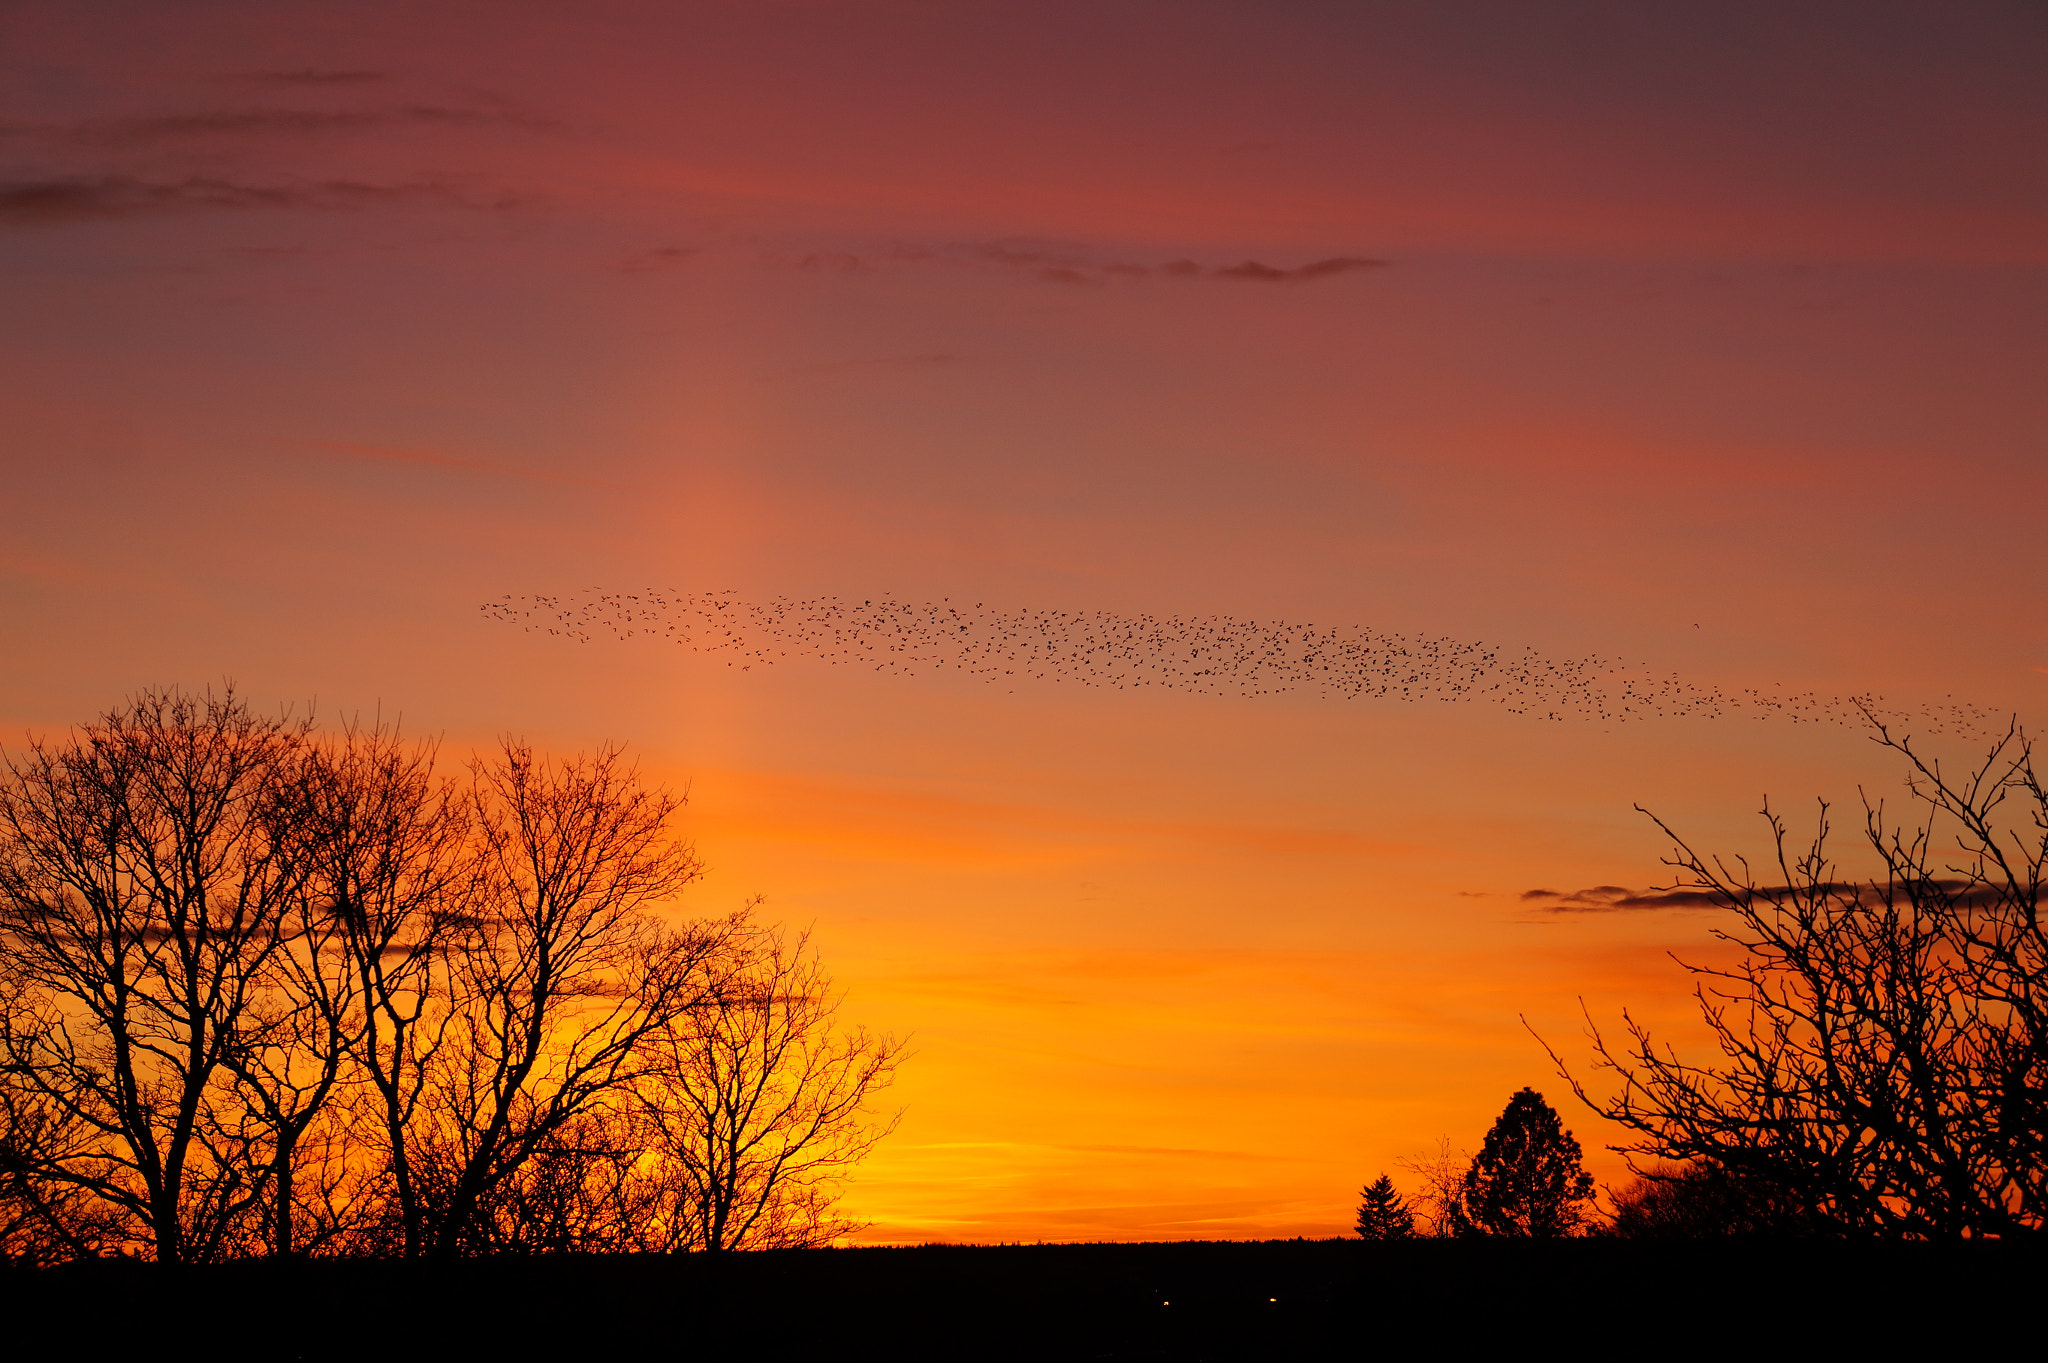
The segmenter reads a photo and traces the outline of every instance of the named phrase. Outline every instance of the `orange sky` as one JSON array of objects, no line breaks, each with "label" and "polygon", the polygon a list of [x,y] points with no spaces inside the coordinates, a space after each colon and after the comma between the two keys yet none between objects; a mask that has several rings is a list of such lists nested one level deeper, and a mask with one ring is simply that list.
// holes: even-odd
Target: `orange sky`
[{"label": "orange sky", "polygon": [[[1896,786],[1858,733],[1754,719],[1544,723],[1488,707],[1132,693],[868,674],[801,660],[746,672],[652,641],[571,643],[480,619],[486,599],[636,586],[1348,623],[1626,660],[1726,688],[1782,686],[2037,713],[2048,676],[2041,546],[2048,242],[2048,21],[2031,5],[1932,6],[780,3],[64,4],[0,9],[0,458],[5,458],[3,731],[80,720],[141,684],[233,679],[255,699],[392,710],[458,749],[509,729],[564,749],[616,736],[692,794],[689,830],[713,869],[689,903],[709,913],[764,893],[772,915],[814,925],[855,1019],[915,1036],[895,1097],[906,1117],[849,1194],[883,1241],[1334,1234],[1361,1183],[1444,1135],[1473,1147],[1514,1087],[1543,1087],[1590,1148],[1614,1137],[1566,1096],[1519,1020],[1577,1047],[1576,1000],[1684,1023],[1683,980],[1660,953],[1701,948],[1710,919],[1684,912],[1543,913],[1523,891],[1659,883],[1661,845],[1638,802],[1717,847],[1755,847],[1754,807]],[[1289,280],[1217,273],[1251,260],[1279,272],[1338,257],[1386,263]]]}]

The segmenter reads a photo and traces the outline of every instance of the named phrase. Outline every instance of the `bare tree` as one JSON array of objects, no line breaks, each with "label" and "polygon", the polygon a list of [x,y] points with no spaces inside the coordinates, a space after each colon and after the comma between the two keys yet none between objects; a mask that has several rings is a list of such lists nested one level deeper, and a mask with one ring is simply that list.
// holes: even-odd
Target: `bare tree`
[{"label": "bare tree", "polygon": [[24,991],[6,1015],[2,1035],[9,1081],[64,1138],[42,1156],[38,1177],[98,1198],[163,1262],[216,1257],[230,1248],[242,1215],[261,1194],[266,1174],[259,1139],[235,1100],[229,1067],[251,1002],[280,940],[279,919],[304,874],[280,815],[307,723],[257,717],[230,690],[219,696],[147,691],[61,742],[34,740],[0,783],[0,928]]},{"label": "bare tree", "polygon": [[370,1253],[390,1247],[411,1258],[427,1249],[426,1216],[409,1137],[428,1090],[431,1069],[457,1017],[452,957],[479,927],[476,904],[482,881],[469,794],[435,778],[435,746],[403,742],[394,726],[352,726],[315,744],[307,766],[304,813],[315,834],[316,861],[307,896],[327,916],[334,947],[351,979],[315,986],[333,999],[352,997],[357,1014],[342,1030],[354,1066],[352,1150],[338,1162],[340,1177],[353,1183],[355,1219],[373,1222],[355,1247]]},{"label": "bare tree", "polygon": [[10,1085],[0,1088],[0,1263],[39,1268],[78,1258],[92,1258],[119,1248],[127,1238],[118,1213],[74,1182],[50,1175],[64,1160],[82,1155],[91,1135],[32,1090]]},{"label": "bare tree", "polygon": [[639,1088],[643,1114],[655,1131],[651,1149],[669,1183],[666,1236],[671,1247],[710,1251],[826,1245],[860,1227],[834,1213],[843,1178],[897,1123],[874,1114],[871,1099],[891,1082],[903,1048],[893,1037],[836,1026],[838,1000],[804,933],[790,939],[781,929],[756,929],[733,939],[734,960],[713,993],[647,1038],[648,1063]]},{"label": "bare tree", "polygon": [[451,959],[450,1041],[435,1056],[425,1101],[432,1109],[407,1132],[414,1173],[431,1172],[432,1252],[443,1256],[477,1251],[489,1246],[483,1209],[500,1186],[577,1118],[601,1108],[633,1077],[642,1043],[698,1003],[729,927],[713,924],[675,932],[646,911],[701,875],[701,861],[667,827],[682,801],[665,790],[644,788],[617,747],[551,764],[509,740],[495,760],[473,764],[472,807],[481,860],[478,912]]},{"label": "bare tree", "polygon": [[[74,1258],[95,1256],[122,1242],[119,1214],[72,1182],[51,1176],[68,1159],[76,1158],[89,1148],[94,1134],[75,1118],[69,1118],[47,1095],[6,1068],[0,1066],[0,1263],[41,1269]],[[9,956],[0,953],[0,1016],[17,1017],[29,1006],[28,989]]]},{"label": "bare tree", "polygon": [[1418,1177],[1421,1187],[1413,1202],[1414,1209],[1423,1219],[1426,1234],[1432,1238],[1453,1238],[1474,1233],[1473,1223],[1465,1202],[1465,1176],[1471,1164],[1470,1153],[1454,1151],[1450,1137],[1444,1135],[1426,1155],[1397,1160],[1399,1166]]},{"label": "bare tree", "polygon": [[[267,1162],[262,1238],[274,1254],[288,1258],[304,1249],[297,1207],[303,1191],[299,1175],[313,1134],[342,1082],[363,1012],[355,977],[343,952],[344,930],[315,877],[303,870],[266,925],[271,937],[242,1007],[223,1023],[232,1031],[222,1057],[240,1107],[236,1120],[250,1134],[252,1151]],[[322,831],[305,802],[311,782],[310,763],[294,763],[290,791],[279,803],[280,838],[293,843],[289,854],[302,869],[318,864]],[[338,1171],[338,1161],[321,1159],[315,1168]]]},{"label": "bare tree", "polygon": [[484,1200],[478,1219],[479,1239],[495,1250],[528,1253],[666,1252],[674,1247],[666,1241],[666,1183],[646,1146],[649,1125],[629,1108],[608,1106],[583,1113],[539,1142],[525,1162]]},{"label": "bare tree", "polygon": [[833,1029],[830,988],[804,945],[732,918],[672,928],[654,911],[700,874],[702,864],[669,827],[682,801],[641,781],[616,748],[551,764],[510,741],[459,784],[436,778],[434,745],[409,743],[381,722],[318,736],[305,721],[258,719],[237,697],[147,692],[63,742],[33,742],[0,783],[0,1257],[32,1262],[137,1249],[169,1263],[263,1253],[441,1254],[818,1244],[847,1229],[831,1212],[839,1176],[883,1134],[863,1106],[894,1069],[894,1042]]},{"label": "bare tree", "polygon": [[1903,757],[1920,818],[1900,826],[1866,796],[1864,835],[1876,871],[1858,880],[1841,875],[1827,850],[1827,805],[1811,840],[1795,852],[1782,818],[1763,810],[1775,846],[1774,883],[1761,883],[1746,861],[1703,857],[1668,828],[1682,885],[1709,893],[1733,922],[1716,934],[1743,953],[1728,969],[1692,966],[1699,1006],[1722,1054],[1719,1063],[1689,1064],[1624,1014],[1629,1042],[1613,1047],[1590,1022],[1595,1067],[1615,1077],[1617,1092],[1591,1105],[1640,1136],[1625,1148],[1633,1160],[1696,1162],[1793,1201],[1820,1227],[1844,1233],[1925,1238],[2025,1234],[2048,1226],[2048,946],[2038,914],[2048,850],[2048,800],[2017,725],[1973,768],[1954,778],[1873,721],[1876,740]]}]

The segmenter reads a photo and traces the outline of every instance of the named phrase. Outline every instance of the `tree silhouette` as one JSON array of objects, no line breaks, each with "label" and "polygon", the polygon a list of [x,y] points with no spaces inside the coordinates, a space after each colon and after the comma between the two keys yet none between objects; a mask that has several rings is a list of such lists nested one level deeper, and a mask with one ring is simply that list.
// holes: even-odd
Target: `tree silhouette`
[{"label": "tree silhouette", "polygon": [[1580,1227],[1592,1195],[1593,1177],[1583,1167],[1581,1146],[1562,1125],[1559,1116],[1535,1090],[1526,1087],[1512,1096],[1464,1177],[1464,1203],[1474,1229],[1484,1235],[1544,1238],[1569,1235]]},{"label": "tree silhouette", "polygon": [[1465,1174],[1471,1162],[1468,1152],[1454,1150],[1450,1137],[1442,1136],[1427,1154],[1398,1160],[1399,1165],[1418,1177],[1421,1185],[1412,1208],[1424,1221],[1424,1233],[1431,1238],[1443,1239],[1458,1238],[1476,1233],[1465,1205]]},{"label": "tree silhouette", "polygon": [[711,1251],[823,1246],[864,1226],[836,1215],[834,1207],[844,1177],[896,1124],[871,1110],[873,1097],[890,1083],[903,1051],[896,1038],[836,1024],[839,1001],[805,934],[769,929],[735,934],[726,954],[730,968],[704,1001],[681,1013],[650,1038],[640,1089],[644,1117],[652,1126],[648,1150],[667,1173],[667,1247]]},{"label": "tree silhouette", "polygon": [[1681,883],[1723,909],[1725,926],[1714,934],[1742,952],[1728,967],[1693,966],[1698,1004],[1722,1056],[1702,1064],[1683,1058],[1624,1013],[1628,1042],[1614,1045],[1592,1028],[1594,1065],[1617,1081],[1611,1094],[1595,1100],[1572,1078],[1583,1101],[1639,1137],[1622,1149],[1636,1160],[1709,1165],[1802,1209],[1810,1227],[1842,1234],[1917,1239],[2033,1236],[2048,1225],[2048,924],[2039,909],[2048,892],[2048,791],[2016,723],[1975,767],[1949,771],[1873,721],[1874,740],[1902,757],[1919,817],[1896,821],[1866,796],[1863,877],[1843,873],[1828,848],[1828,805],[1802,848],[1767,804],[1763,813],[1776,849],[1765,876],[1744,859],[1701,855],[1669,829]]},{"label": "tree silhouette", "polygon": [[689,845],[672,840],[667,828],[681,801],[666,790],[644,788],[615,745],[552,763],[508,739],[495,759],[473,762],[473,814],[482,866],[477,925],[463,940],[453,972],[457,1009],[450,1032],[458,1041],[431,1077],[413,1163],[427,1176],[434,1254],[445,1257],[487,1249],[491,1243],[484,1213],[497,1189],[565,1127],[624,1093],[638,1068],[640,1052],[662,1027],[708,998],[714,982],[710,969],[734,926],[731,921],[671,929],[646,910],[700,876],[701,863]]},{"label": "tree silhouette", "polygon": [[255,715],[237,695],[170,691],[144,693],[65,738],[37,739],[0,765],[0,1260],[33,1265],[114,1253],[199,1263],[263,1254],[367,1256],[740,1248],[828,1243],[851,1227],[832,1210],[839,1181],[891,1127],[866,1107],[901,1057],[895,1041],[833,1024],[837,999],[809,949],[748,917],[677,922],[665,908],[702,865],[670,828],[681,798],[643,783],[617,747],[551,761],[512,741],[473,763],[467,784],[435,777],[433,744],[409,744],[383,723],[318,734],[309,720]]},{"label": "tree silhouette", "polygon": [[1356,1229],[1361,1238],[1369,1240],[1401,1240],[1413,1238],[1415,1234],[1414,1214],[1395,1189],[1389,1176],[1382,1172],[1378,1179],[1364,1188],[1357,1216]]},{"label": "tree silhouette", "polygon": [[125,1223],[128,1243],[165,1262],[204,1261],[232,1254],[242,1221],[268,1193],[274,1129],[238,1102],[235,1063],[247,1044],[247,1025],[296,929],[288,911],[306,875],[291,817],[309,723],[255,715],[231,690],[221,696],[148,691],[63,740],[33,739],[0,779],[0,933],[16,985],[0,1030],[9,1103],[65,1137],[17,1145],[10,1162],[35,1152],[25,1172],[39,1183],[95,1199]]}]

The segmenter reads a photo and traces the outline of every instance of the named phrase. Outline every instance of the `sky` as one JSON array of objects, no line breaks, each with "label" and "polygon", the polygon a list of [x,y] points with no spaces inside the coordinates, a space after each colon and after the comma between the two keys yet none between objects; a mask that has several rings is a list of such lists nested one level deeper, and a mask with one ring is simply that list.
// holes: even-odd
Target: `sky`
[{"label": "sky", "polygon": [[[143,685],[234,685],[256,703],[393,716],[457,754],[513,733],[558,752],[625,740],[649,778],[689,790],[685,828],[711,869],[677,911],[720,914],[759,894],[769,918],[810,929],[855,1022],[910,1038],[890,1102],[903,1118],[847,1191],[873,1243],[1339,1235],[1365,1182],[1450,1141],[1472,1150],[1515,1088],[1543,1089],[1611,1182],[1619,1133],[1572,1100],[1536,1037],[1583,1067],[1585,1012],[1610,1028],[1625,1007],[1687,1047],[1700,1041],[1679,958],[1712,960],[1714,914],[1640,893],[1671,880],[1654,814],[1705,850],[1765,851],[1757,809],[1901,797],[1898,767],[1854,724],[1791,720],[1769,698],[1876,696],[1930,752],[1968,760],[1984,727],[2040,714],[2048,689],[2041,513],[2048,482],[2048,12],[2033,4],[830,3],[0,3],[0,742],[85,721]],[[666,601],[893,603],[1119,620],[1276,622],[1510,654],[1737,698],[1719,711],[1505,706],[1490,692],[1334,695],[1323,689],[1088,685],[1081,671],[873,666],[816,648],[751,662],[697,634],[560,629],[562,612],[652,588]]]}]

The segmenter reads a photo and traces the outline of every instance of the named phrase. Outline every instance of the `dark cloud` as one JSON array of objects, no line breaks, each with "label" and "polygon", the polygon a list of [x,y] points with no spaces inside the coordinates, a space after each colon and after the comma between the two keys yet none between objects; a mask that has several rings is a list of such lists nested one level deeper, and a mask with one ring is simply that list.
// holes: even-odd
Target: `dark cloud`
[{"label": "dark cloud", "polygon": [[1386,267],[1390,263],[1380,259],[1347,256],[1327,258],[1290,269],[1270,266],[1254,260],[1247,260],[1235,266],[1221,267],[1209,272],[1212,278],[1260,282],[1304,282],[1359,271]]},{"label": "dark cloud", "polygon": [[233,110],[209,110],[112,119],[91,119],[59,124],[11,124],[0,130],[14,137],[32,136],[78,143],[117,145],[228,137],[273,136],[304,136],[329,132],[429,126],[463,127],[490,124],[534,124],[532,117],[509,110],[433,104],[411,104],[381,108],[327,109],[260,108]]},{"label": "dark cloud", "polygon": [[958,364],[964,357],[950,352],[924,352],[918,353],[875,357],[866,359],[816,363],[802,366],[800,372],[816,374],[833,374],[881,369],[885,370],[924,369]]},{"label": "dark cloud", "polygon": [[661,246],[635,255],[620,264],[618,268],[625,273],[642,273],[665,269],[685,263],[697,254],[696,249],[676,246]]},{"label": "dark cloud", "polygon": [[1207,266],[1185,257],[1154,265],[1120,262],[1100,265],[1038,253],[986,250],[985,257],[1007,265],[1034,267],[1037,279],[1061,283],[1094,282],[1094,276],[1142,279],[1156,274],[1167,278],[1284,283],[1301,283],[1364,270],[1386,268],[1388,261],[1363,257],[1332,257],[1289,268],[1271,266],[1252,259],[1235,265]]},{"label": "dark cloud", "polygon": [[0,183],[0,224],[35,225],[127,218],[179,210],[342,209],[405,201],[436,201],[464,207],[503,209],[517,206],[518,201],[508,196],[478,200],[441,183],[380,184],[342,180],[302,183],[251,184],[204,176],[155,181],[122,175],[54,177]]},{"label": "dark cloud", "polygon": [[986,243],[974,248],[982,258],[1004,265],[1019,267],[1070,267],[1086,264],[1081,258],[1072,253],[1032,246],[1003,243]]},{"label": "dark cloud", "polygon": [[1156,275],[1169,278],[1286,283],[1299,283],[1388,266],[1388,261],[1358,256],[1330,257],[1294,267],[1280,267],[1249,259],[1234,265],[1205,265],[1192,259],[1180,258],[1153,265],[1127,261],[1098,263],[1080,252],[1032,243],[983,243],[966,248],[974,257],[1000,266],[1024,271],[1040,282],[1064,284],[1099,283],[1113,278],[1144,279]]},{"label": "dark cloud", "polygon": [[829,271],[837,273],[866,273],[874,267],[867,258],[849,252],[813,252],[799,258],[795,263],[797,268],[809,271]]},{"label": "dark cloud", "polygon": [[1592,913],[1679,909],[1699,909],[1719,907],[1721,902],[1710,893],[1691,889],[1673,889],[1636,891],[1622,886],[1602,885],[1568,893],[1545,889],[1529,890],[1520,895],[1522,900],[1552,913]]},{"label": "dark cloud", "polygon": [[[1592,913],[1674,909],[1712,909],[1725,907],[1728,901],[1712,892],[1689,887],[1635,891],[1622,886],[1604,885],[1567,893],[1542,888],[1522,893],[1521,900],[1550,913]],[[1824,882],[1814,886],[1756,886],[1755,893],[1766,900],[1781,900],[1797,895],[1819,894],[1841,901],[1852,900],[1868,904],[1882,903],[1888,891],[1882,884],[1851,882]],[[1958,878],[1935,878],[1924,883],[1921,891],[1959,906],[1980,907],[2003,901],[2005,895],[1995,887]],[[1908,900],[1903,885],[1892,892],[1902,904]]]},{"label": "dark cloud", "polygon": [[1155,263],[1127,260],[1108,260],[1078,244],[1026,240],[1001,240],[930,245],[898,244],[871,257],[838,252],[815,252],[782,262],[806,269],[864,270],[906,264],[994,267],[1037,283],[1071,286],[1123,282],[1133,284],[1153,278],[1228,282],[1301,283],[1389,267],[1389,260],[1360,256],[1328,257],[1293,266],[1277,266],[1250,259],[1234,264],[1213,264],[1182,257]]},{"label": "dark cloud", "polygon": [[1211,272],[1212,277],[1266,282],[1281,281],[1291,278],[1293,272],[1284,269],[1268,266],[1254,260],[1246,260],[1239,265],[1219,268]]},{"label": "dark cloud", "polygon": [[58,178],[0,183],[0,221],[15,223],[49,223],[129,217],[145,213],[192,207],[220,208],[291,207],[292,195],[283,190],[246,186],[212,178],[192,177],[180,181],[152,183],[126,176],[110,175],[93,178]]},{"label": "dark cloud", "polygon": [[226,83],[258,87],[304,87],[325,88],[368,85],[388,80],[387,73],[365,70],[336,70],[302,69],[301,70],[233,73],[219,78]]}]

